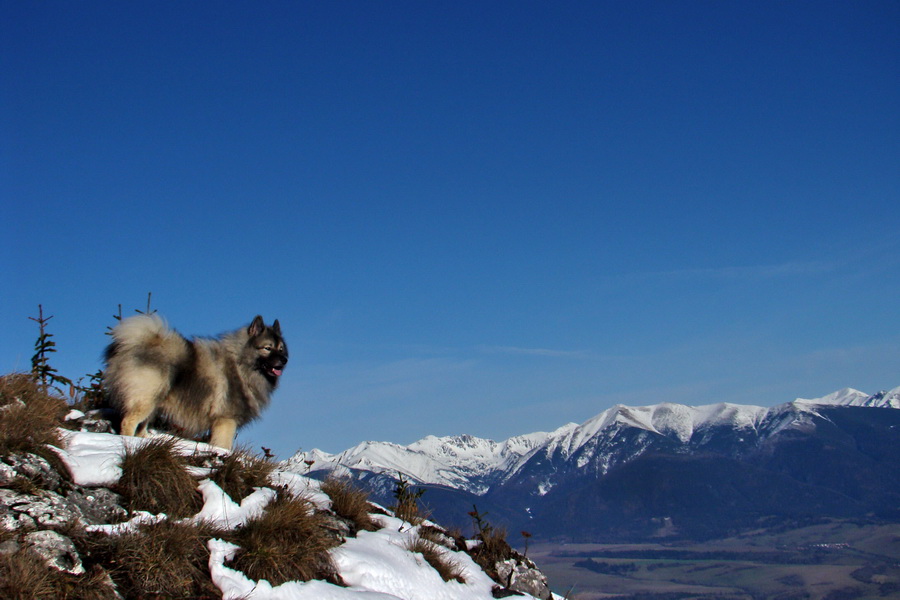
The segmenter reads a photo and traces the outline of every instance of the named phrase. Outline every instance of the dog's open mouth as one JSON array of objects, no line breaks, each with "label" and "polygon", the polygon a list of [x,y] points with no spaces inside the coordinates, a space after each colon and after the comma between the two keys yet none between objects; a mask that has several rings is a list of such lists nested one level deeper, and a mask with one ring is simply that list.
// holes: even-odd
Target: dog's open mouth
[{"label": "dog's open mouth", "polygon": [[280,377],[282,374],[282,368],[268,367],[267,370],[268,374],[274,377]]}]

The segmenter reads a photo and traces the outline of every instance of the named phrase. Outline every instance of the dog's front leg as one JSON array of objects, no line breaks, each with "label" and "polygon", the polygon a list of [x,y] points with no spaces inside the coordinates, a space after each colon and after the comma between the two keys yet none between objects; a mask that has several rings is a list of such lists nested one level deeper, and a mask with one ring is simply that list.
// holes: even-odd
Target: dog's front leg
[{"label": "dog's front leg", "polygon": [[211,429],[211,435],[210,444],[227,450],[231,450],[233,443],[237,427],[237,423],[235,419],[231,418],[218,418],[214,420]]}]

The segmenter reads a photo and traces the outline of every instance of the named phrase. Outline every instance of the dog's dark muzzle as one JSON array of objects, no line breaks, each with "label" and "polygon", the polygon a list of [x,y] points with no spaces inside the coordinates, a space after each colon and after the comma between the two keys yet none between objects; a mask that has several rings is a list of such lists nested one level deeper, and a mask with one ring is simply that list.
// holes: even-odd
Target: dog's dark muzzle
[{"label": "dog's dark muzzle", "polygon": [[271,377],[276,378],[281,376],[288,359],[285,355],[271,355],[263,363],[263,369],[265,373]]}]

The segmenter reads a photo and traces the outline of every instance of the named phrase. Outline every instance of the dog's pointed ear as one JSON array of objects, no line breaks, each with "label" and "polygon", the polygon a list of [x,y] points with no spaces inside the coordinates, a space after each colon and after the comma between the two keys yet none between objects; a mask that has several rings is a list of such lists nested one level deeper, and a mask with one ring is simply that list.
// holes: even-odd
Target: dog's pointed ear
[{"label": "dog's pointed ear", "polygon": [[259,335],[265,330],[265,326],[264,321],[262,316],[257,315],[252,322],[248,328],[248,334],[251,338]]},{"label": "dog's pointed ear", "polygon": [[280,325],[278,320],[277,319],[273,322],[272,329],[276,335],[281,336],[281,330]]}]

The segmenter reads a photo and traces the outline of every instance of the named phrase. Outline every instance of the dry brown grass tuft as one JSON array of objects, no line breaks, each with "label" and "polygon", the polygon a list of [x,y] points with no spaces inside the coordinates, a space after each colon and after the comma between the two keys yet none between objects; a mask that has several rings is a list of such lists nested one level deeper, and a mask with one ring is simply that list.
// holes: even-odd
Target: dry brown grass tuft
[{"label": "dry brown grass tuft", "polygon": [[498,574],[496,568],[497,563],[514,557],[513,549],[506,540],[507,534],[506,530],[502,528],[496,529],[489,526],[475,537],[482,542],[470,552],[473,559],[493,580],[498,580]]},{"label": "dry brown grass tuft", "polygon": [[328,553],[337,543],[324,527],[325,520],[309,500],[281,491],[278,496],[261,515],[248,521],[245,525],[226,535],[226,539],[242,547],[230,566],[245,573],[249,577],[255,580],[265,579],[273,585],[279,585],[287,581],[307,581],[313,579],[326,579],[338,583],[340,579]]},{"label": "dry brown grass tuft", "polygon": [[10,599],[48,599],[57,597],[53,574],[40,558],[30,552],[21,550],[11,554],[0,554],[0,597]]},{"label": "dry brown grass tuft", "polygon": [[39,485],[29,478],[18,475],[8,483],[5,487],[23,494],[34,495],[39,495],[42,491]]},{"label": "dry brown grass tuft", "polygon": [[353,534],[361,530],[370,531],[375,531],[379,528],[371,518],[370,514],[371,506],[368,501],[368,497],[366,493],[353,485],[349,479],[330,476],[321,485],[322,491],[328,495],[332,501],[332,510],[339,516],[351,521],[354,527]]},{"label": "dry brown grass tuft", "polygon": [[414,526],[419,525],[428,518],[428,514],[424,512],[417,502],[413,500],[404,500],[391,507],[393,509],[395,516],[409,523]]},{"label": "dry brown grass tuft", "polygon": [[68,406],[65,400],[42,390],[29,374],[14,373],[0,376],[0,455],[30,452],[40,455],[46,458],[55,457],[55,453],[46,448],[46,444],[61,447],[62,438],[58,429],[68,411]]},{"label": "dry brown grass tuft", "polygon": [[252,493],[256,487],[265,487],[270,485],[269,477],[276,466],[271,460],[257,457],[245,449],[239,448],[221,459],[221,464],[213,468],[208,477],[213,481],[235,501],[239,503],[244,498]]},{"label": "dry brown grass tuft", "polygon": [[117,597],[113,589],[108,585],[105,572],[98,568],[85,575],[77,576],[64,573],[47,566],[41,558],[27,550],[19,550],[9,554],[0,554],[0,598],[7,600],[56,600],[62,598],[70,600],[109,600]]},{"label": "dry brown grass tuft", "polygon": [[222,532],[206,524],[197,524],[167,520],[158,523],[143,525],[136,531],[130,531],[118,535],[92,534],[76,543],[87,551],[89,559],[105,566],[123,598],[218,598],[221,594],[210,579],[208,564],[209,554],[207,543],[211,537],[219,537]]},{"label": "dry brown grass tuft", "polygon": [[467,551],[466,541],[460,529],[450,530],[445,530],[439,527],[428,525],[420,525],[418,531],[419,537],[423,538],[429,541],[455,551]]},{"label": "dry brown grass tuft", "polygon": [[152,513],[165,513],[173,518],[185,518],[196,514],[202,506],[202,500],[195,479],[187,472],[185,459],[181,457],[175,449],[176,441],[170,438],[153,438],[132,451],[126,448],[121,461],[122,475],[116,487],[117,491],[123,495],[127,510],[145,510]]},{"label": "dry brown grass tuft", "polygon": [[0,544],[10,540],[14,540],[17,536],[17,532],[7,529],[4,527],[0,527]]},{"label": "dry brown grass tuft", "polygon": [[449,559],[446,554],[439,551],[438,544],[422,537],[418,536],[410,539],[406,547],[408,551],[421,554],[426,562],[435,569],[444,581],[456,581],[464,584],[466,582],[462,575],[463,571],[457,563]]}]

